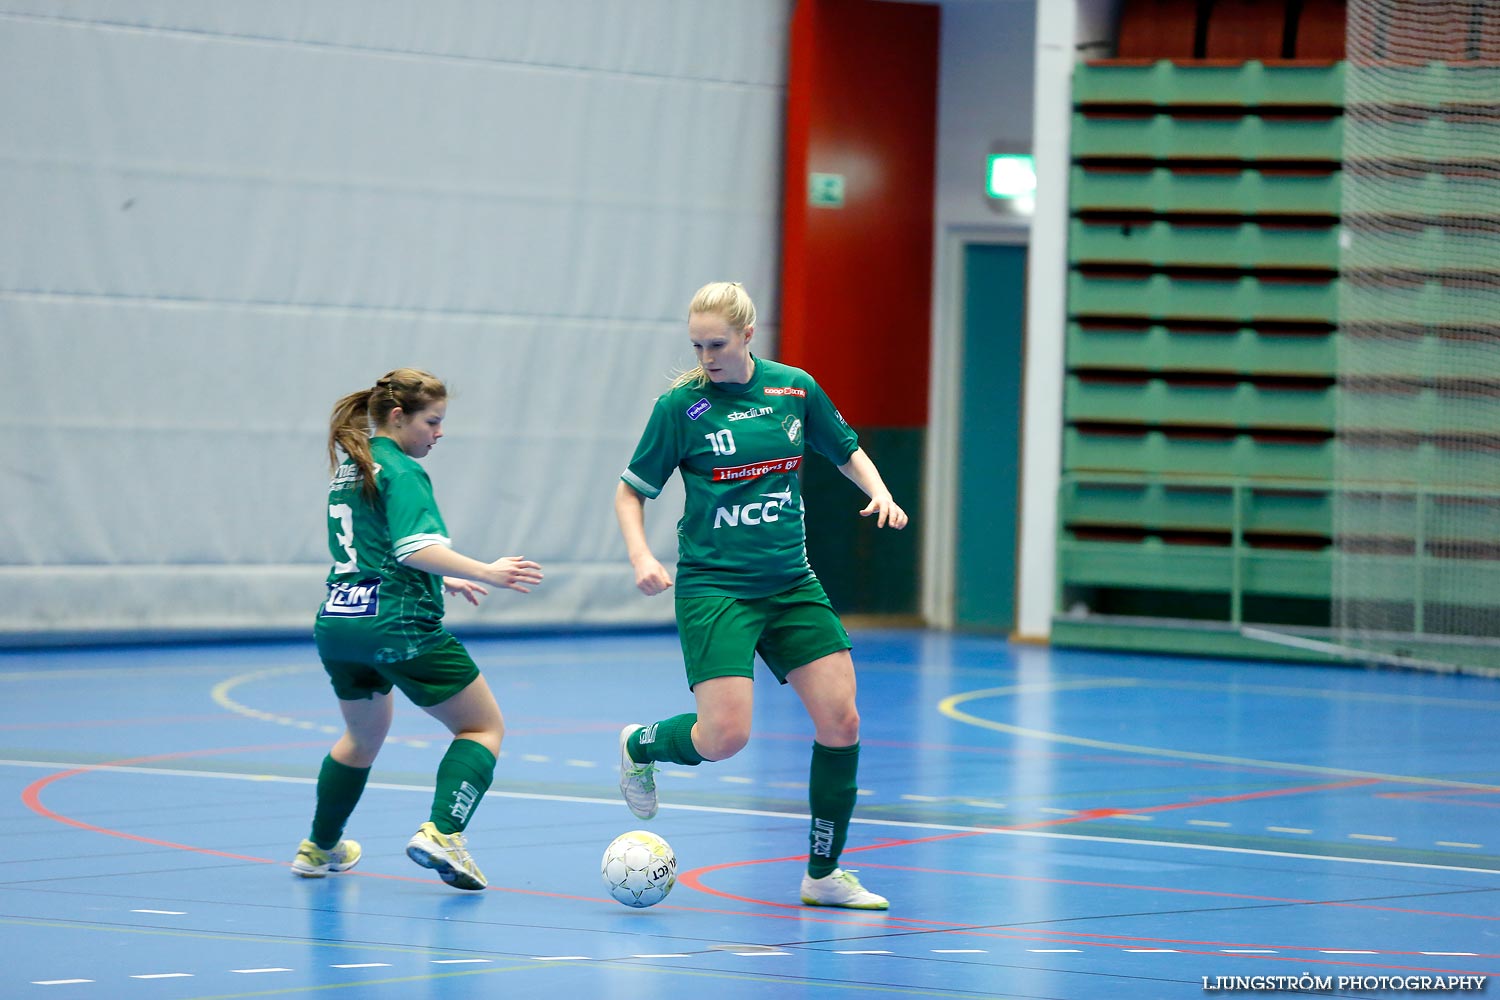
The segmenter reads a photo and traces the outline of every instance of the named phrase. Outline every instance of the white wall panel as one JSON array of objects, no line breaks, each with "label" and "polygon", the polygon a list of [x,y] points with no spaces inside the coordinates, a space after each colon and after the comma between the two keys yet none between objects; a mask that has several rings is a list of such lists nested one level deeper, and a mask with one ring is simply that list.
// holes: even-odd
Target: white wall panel
[{"label": "white wall panel", "polygon": [[[764,332],[774,344],[785,33],[790,4],[781,0],[494,2],[21,2],[0,0],[0,359],[29,389],[0,397],[0,642],[76,632],[306,629],[327,567],[321,512],[327,411],[335,398],[402,364],[430,368],[454,389],[445,439],[427,462],[458,548],[481,558],[521,552],[545,563],[549,580],[533,596],[501,595],[480,612],[455,610],[455,620],[516,624],[669,621],[670,604],[637,597],[611,512],[613,486],[667,372],[686,363],[685,301],[703,281],[732,276],[756,293]],[[651,505],[649,525],[659,555],[672,555],[681,494]]]}]

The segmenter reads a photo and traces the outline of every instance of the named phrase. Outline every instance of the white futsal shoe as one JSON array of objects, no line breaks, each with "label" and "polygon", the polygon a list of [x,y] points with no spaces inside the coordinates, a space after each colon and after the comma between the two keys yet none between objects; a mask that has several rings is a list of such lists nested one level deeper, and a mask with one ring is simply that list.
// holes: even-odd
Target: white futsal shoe
[{"label": "white futsal shoe", "polygon": [[658,796],[655,782],[656,762],[636,763],[628,752],[628,739],[632,733],[645,727],[638,724],[624,726],[619,737],[621,772],[619,786],[623,797],[634,815],[642,819],[651,819],[658,813]]},{"label": "white futsal shoe", "polygon": [[828,906],[866,910],[887,910],[889,905],[887,899],[864,888],[852,871],[836,868],[829,875],[816,879],[805,873],[801,883],[801,900],[806,906]]}]

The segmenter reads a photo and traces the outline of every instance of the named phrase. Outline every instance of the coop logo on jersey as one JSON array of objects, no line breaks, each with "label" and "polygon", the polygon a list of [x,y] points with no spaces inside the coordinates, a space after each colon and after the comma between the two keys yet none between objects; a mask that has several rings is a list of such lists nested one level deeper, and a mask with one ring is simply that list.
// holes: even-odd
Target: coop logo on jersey
[{"label": "coop logo on jersey", "polygon": [[754,479],[769,474],[794,471],[799,467],[802,460],[801,456],[791,457],[733,467],[720,467],[713,470],[711,479],[716,482],[739,481]]},{"label": "coop logo on jersey", "polygon": [[773,408],[769,406],[763,406],[742,411],[732,412],[727,415],[727,420],[734,421],[749,419],[773,413]]},{"label": "coop logo on jersey", "polygon": [[766,500],[743,505],[735,505],[730,508],[720,507],[716,509],[713,526],[716,530],[721,526],[736,527],[742,524],[747,525],[775,522],[779,519],[781,508],[791,502],[790,490],[777,493],[761,494]]},{"label": "coop logo on jersey", "polygon": [[329,594],[320,612],[320,617],[337,617],[342,618],[375,616],[378,612],[379,590],[380,580],[375,578],[354,583],[327,583]]},{"label": "coop logo on jersey", "polygon": [[807,394],[806,390],[794,387],[774,387],[768,386],[763,389],[763,394],[769,396],[792,396],[805,398]]},{"label": "coop logo on jersey", "polygon": [[800,437],[802,428],[802,421],[794,415],[790,415],[782,422],[782,426],[788,437],[790,442],[794,444],[797,443]]},{"label": "coop logo on jersey", "polygon": [[692,420],[696,420],[712,406],[706,398],[700,398],[700,400],[690,406],[686,411],[687,416]]}]

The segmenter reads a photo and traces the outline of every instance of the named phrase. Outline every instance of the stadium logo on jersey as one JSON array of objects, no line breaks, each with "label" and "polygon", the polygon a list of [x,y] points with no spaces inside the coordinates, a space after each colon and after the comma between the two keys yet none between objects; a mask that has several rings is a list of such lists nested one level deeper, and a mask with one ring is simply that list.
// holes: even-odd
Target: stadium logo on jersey
[{"label": "stadium logo on jersey", "polygon": [[767,406],[742,411],[732,412],[727,415],[728,420],[733,421],[749,419],[773,413],[772,407]]},{"label": "stadium logo on jersey", "polygon": [[696,420],[712,406],[706,398],[701,398],[686,410],[687,415],[691,420]]},{"label": "stadium logo on jersey", "polygon": [[773,396],[792,396],[805,398],[807,394],[806,390],[794,387],[766,387],[762,390],[764,395]]},{"label": "stadium logo on jersey", "polygon": [[755,525],[777,521],[782,507],[791,502],[791,491],[784,492],[760,494],[768,500],[744,505],[735,505],[731,508],[720,507],[716,509],[713,527],[717,529],[722,525],[733,527],[740,525]]},{"label": "stadium logo on jersey", "polygon": [[790,441],[794,444],[798,442],[802,431],[802,421],[794,415],[790,415],[782,422],[782,426]]},{"label": "stadium logo on jersey", "polygon": [[717,482],[736,481],[754,479],[769,474],[794,471],[799,467],[802,460],[801,455],[786,458],[733,467],[722,467],[713,469],[711,480]]},{"label": "stadium logo on jersey", "polygon": [[454,802],[449,811],[449,815],[461,824],[465,824],[472,809],[479,798],[479,792],[477,788],[467,781],[462,781],[459,789],[453,793]]},{"label": "stadium logo on jersey", "polygon": [[320,617],[337,617],[341,618],[375,616],[378,612],[379,589],[380,581],[378,577],[353,583],[328,583],[328,597],[320,612]]}]

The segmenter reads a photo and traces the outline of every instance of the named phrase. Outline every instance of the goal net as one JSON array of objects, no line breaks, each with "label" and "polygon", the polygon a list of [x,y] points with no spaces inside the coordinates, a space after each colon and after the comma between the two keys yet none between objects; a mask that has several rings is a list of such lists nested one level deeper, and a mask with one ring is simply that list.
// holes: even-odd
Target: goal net
[{"label": "goal net", "polygon": [[1500,6],[1491,3],[1348,0],[1335,485],[1331,493],[1333,534],[1330,650],[1355,661],[1500,676]]}]

